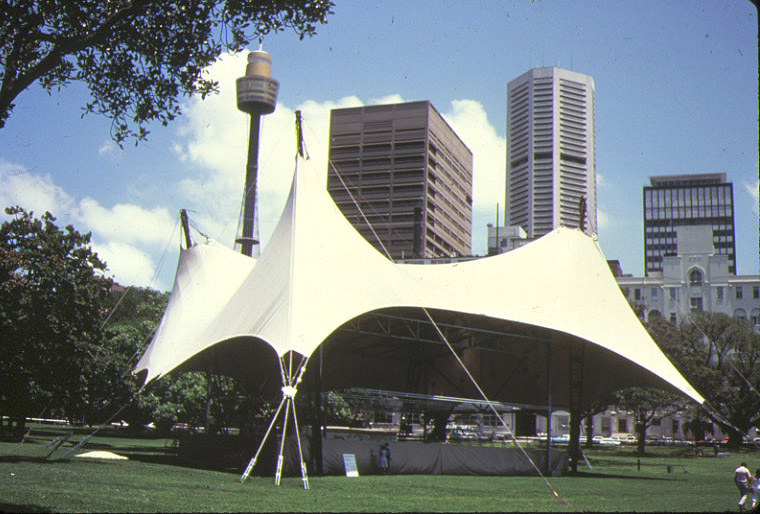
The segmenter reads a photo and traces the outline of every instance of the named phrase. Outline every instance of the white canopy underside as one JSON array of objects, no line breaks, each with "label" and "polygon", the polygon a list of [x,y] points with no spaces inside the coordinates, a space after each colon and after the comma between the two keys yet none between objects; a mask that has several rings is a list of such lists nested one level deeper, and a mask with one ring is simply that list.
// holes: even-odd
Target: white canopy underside
[{"label": "white canopy underside", "polygon": [[[489,396],[517,401],[526,398],[524,389],[540,385],[546,365],[528,371],[524,366],[555,355],[551,371],[567,364],[569,346],[581,344],[587,352],[584,370],[586,397],[628,385],[652,385],[677,390],[700,403],[704,401],[657,347],[621,293],[596,242],[578,230],[560,228],[519,249],[504,254],[455,264],[421,265],[393,263],[378,252],[345,219],[311,169],[301,167],[295,174],[287,203],[273,235],[258,261],[241,255],[212,241],[181,250],[174,286],[165,313],[152,341],[134,370],[145,373],[146,382],[163,375],[225,345],[224,359],[231,365],[252,364],[241,372],[256,380],[255,374],[267,372],[280,377],[276,359],[292,351],[309,358],[322,343],[335,339],[333,355],[340,366],[329,367],[329,354],[321,355],[334,377],[333,383],[344,385],[349,376],[377,389],[409,383],[410,342],[345,334],[346,323],[373,314],[391,313],[419,318],[423,307],[450,321],[484,327],[505,335],[488,341],[488,355],[482,346],[473,348],[480,358],[467,357],[467,347],[460,354],[490,387]],[[423,385],[416,384],[417,392],[456,391],[456,367],[445,363],[439,351]],[[501,350],[519,339],[520,346],[511,346],[512,354]],[[539,340],[549,341],[552,350],[545,350]],[[525,376],[519,381],[515,378],[518,370]],[[243,358],[241,352],[259,352]],[[567,382],[559,383],[557,387],[567,389]],[[379,351],[385,343],[390,351]]]}]

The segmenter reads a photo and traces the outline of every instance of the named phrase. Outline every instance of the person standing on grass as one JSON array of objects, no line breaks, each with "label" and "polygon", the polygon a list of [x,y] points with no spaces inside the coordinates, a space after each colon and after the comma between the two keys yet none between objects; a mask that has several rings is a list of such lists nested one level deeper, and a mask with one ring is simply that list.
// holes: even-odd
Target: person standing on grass
[{"label": "person standing on grass", "polygon": [[388,443],[384,443],[381,447],[379,453],[379,465],[381,473],[386,474],[388,473],[391,459],[390,451]]},{"label": "person standing on grass", "polygon": [[755,474],[752,478],[752,486],[750,491],[750,495],[751,505],[752,512],[756,512],[760,511],[760,468],[757,468]]},{"label": "person standing on grass", "polygon": [[745,510],[745,504],[748,500],[752,482],[752,476],[747,466],[747,462],[742,462],[739,467],[735,469],[735,483],[740,492],[740,499],[738,503],[740,510]]}]

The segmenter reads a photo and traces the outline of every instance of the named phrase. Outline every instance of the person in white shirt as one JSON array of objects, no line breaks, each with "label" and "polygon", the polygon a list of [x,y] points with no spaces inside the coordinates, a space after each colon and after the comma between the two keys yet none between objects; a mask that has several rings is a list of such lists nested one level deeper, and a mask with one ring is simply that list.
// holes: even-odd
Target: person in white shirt
[{"label": "person in white shirt", "polygon": [[755,475],[752,479],[752,486],[750,492],[751,508],[753,512],[758,512],[760,509],[760,468],[758,468],[755,473]]},{"label": "person in white shirt", "polygon": [[745,504],[748,500],[752,481],[752,476],[747,466],[747,462],[742,462],[740,466],[735,469],[735,483],[740,492],[740,499],[738,503],[740,510],[745,510]]}]

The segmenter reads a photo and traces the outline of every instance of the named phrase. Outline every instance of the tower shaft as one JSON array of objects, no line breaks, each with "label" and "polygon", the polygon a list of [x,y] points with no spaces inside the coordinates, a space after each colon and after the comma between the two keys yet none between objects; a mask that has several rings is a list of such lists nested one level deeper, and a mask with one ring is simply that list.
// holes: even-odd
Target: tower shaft
[{"label": "tower shaft", "polygon": [[255,239],[256,231],[256,200],[258,172],[258,154],[261,116],[272,113],[275,109],[279,83],[271,77],[271,58],[269,54],[260,49],[248,54],[248,63],[245,76],[238,78],[236,82],[238,109],[249,114],[250,118],[249,140],[244,193],[240,236],[237,240],[241,245],[241,253],[252,257],[259,242]]},{"label": "tower shaft", "polygon": [[241,253],[248,256],[253,256],[253,247],[259,243],[254,237],[254,225],[255,217],[258,169],[258,154],[260,127],[260,115],[256,114],[251,114],[250,118],[249,139],[245,183],[245,190],[243,210],[242,229],[239,241],[241,244]]}]

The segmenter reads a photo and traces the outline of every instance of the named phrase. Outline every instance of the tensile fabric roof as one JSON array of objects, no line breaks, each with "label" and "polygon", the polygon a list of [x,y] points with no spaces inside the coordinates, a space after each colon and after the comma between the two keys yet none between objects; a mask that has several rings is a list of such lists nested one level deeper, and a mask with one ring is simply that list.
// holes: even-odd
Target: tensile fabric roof
[{"label": "tensile fabric roof", "polygon": [[[576,229],[560,228],[533,242],[508,253],[459,263],[427,265],[394,263],[369,244],[342,215],[313,169],[303,165],[296,170],[283,214],[259,259],[248,258],[210,240],[181,250],[174,286],[164,315],[155,336],[134,370],[147,382],[175,370],[206,369],[239,377],[263,392],[276,392],[284,385],[294,386],[299,365],[308,362],[299,390],[318,386],[321,390],[357,387],[471,398],[480,396],[460,361],[490,399],[525,405],[544,405],[549,391],[553,405],[588,404],[598,395],[628,386],[652,386],[676,391],[700,403],[704,401],[655,344],[621,292],[595,239]],[[581,385],[582,398],[570,398],[570,382]]]}]

